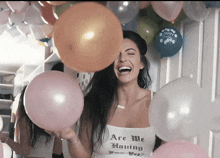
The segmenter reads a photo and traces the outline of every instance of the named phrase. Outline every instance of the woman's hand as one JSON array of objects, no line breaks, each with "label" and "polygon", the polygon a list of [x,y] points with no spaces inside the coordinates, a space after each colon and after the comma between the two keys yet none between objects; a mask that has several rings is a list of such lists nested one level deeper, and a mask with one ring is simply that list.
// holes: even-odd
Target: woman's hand
[{"label": "woman's hand", "polygon": [[52,136],[55,136],[61,139],[67,139],[67,141],[71,142],[77,140],[77,136],[74,130],[74,127],[70,127],[70,128],[65,129],[61,131],[55,131],[45,130],[45,132],[46,132]]},{"label": "woman's hand", "polygon": [[6,140],[5,134],[3,134],[0,130],[0,138],[1,142],[5,142]]},{"label": "woman's hand", "polygon": [[73,127],[71,127],[66,129],[65,129],[61,131],[55,132],[55,135],[60,138],[63,139],[65,139],[69,142],[73,142],[77,140],[78,138],[77,134],[75,132]]}]

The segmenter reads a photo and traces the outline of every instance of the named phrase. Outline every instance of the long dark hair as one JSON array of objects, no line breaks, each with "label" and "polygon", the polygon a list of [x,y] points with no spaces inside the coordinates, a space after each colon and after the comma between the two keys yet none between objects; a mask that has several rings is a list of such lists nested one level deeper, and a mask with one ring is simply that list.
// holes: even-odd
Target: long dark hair
[{"label": "long dark hair", "polygon": [[[93,146],[96,143],[102,144],[103,135],[105,131],[110,111],[113,105],[117,98],[118,79],[117,78],[114,71],[114,62],[111,65],[104,69],[98,72],[95,72],[90,82],[86,88],[87,93],[84,99],[84,109],[80,119],[80,122],[83,127],[87,127],[87,134],[89,138],[88,132],[91,130],[91,140],[93,141],[94,134],[97,134],[98,138],[97,142],[93,142]],[[142,88],[147,88],[151,83],[151,79],[149,73],[150,64],[145,55],[147,52],[147,45],[144,39],[138,34],[134,32],[125,30],[127,31],[123,31],[123,38],[127,38],[133,41],[137,46],[139,50],[141,60],[145,66],[140,71],[138,77],[138,85]]]},{"label": "long dark hair", "polygon": [[[18,106],[16,114],[17,121],[17,125],[18,125],[21,120],[21,118],[22,120],[24,117],[27,122],[30,128],[30,134],[31,138],[29,143],[30,143],[33,148],[34,146],[35,145],[37,141],[40,136],[46,136],[46,141],[45,143],[49,142],[51,140],[51,136],[47,133],[44,130],[33,123],[28,116],[25,110],[24,103],[24,97],[25,91],[27,87],[28,86],[25,86],[22,91],[20,97]],[[22,130],[19,126],[18,127],[20,131],[21,130]],[[17,131],[17,126],[16,128]]]}]

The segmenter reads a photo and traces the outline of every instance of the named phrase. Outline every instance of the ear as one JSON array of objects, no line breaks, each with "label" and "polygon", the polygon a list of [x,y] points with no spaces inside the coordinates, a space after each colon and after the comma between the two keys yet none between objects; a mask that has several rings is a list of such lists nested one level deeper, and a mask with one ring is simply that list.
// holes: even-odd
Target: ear
[{"label": "ear", "polygon": [[140,69],[143,69],[145,65],[144,64],[142,61],[140,64]]}]

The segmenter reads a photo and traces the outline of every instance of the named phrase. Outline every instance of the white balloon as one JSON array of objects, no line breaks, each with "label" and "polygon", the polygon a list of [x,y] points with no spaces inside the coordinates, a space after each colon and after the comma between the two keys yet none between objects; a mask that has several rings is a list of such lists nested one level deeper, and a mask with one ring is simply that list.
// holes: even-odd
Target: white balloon
[{"label": "white balloon", "polygon": [[205,20],[208,15],[210,11],[210,8],[206,8],[206,5],[201,1],[184,1],[183,10],[184,12],[190,19],[200,22],[204,20]]},{"label": "white balloon", "polygon": [[200,102],[201,98],[201,88],[190,78],[182,77],[178,79],[171,82],[167,84],[158,91],[155,95],[151,102],[149,110],[149,120],[150,124],[154,129],[157,136],[164,140],[168,142],[176,140],[183,140],[190,141],[194,137],[198,135],[202,127],[201,120],[203,105]]},{"label": "white balloon", "polygon": [[12,150],[9,146],[8,144],[4,143],[2,143],[3,147],[3,158],[11,158],[12,154]]},{"label": "white balloon", "polygon": [[34,25],[30,25],[30,29],[32,34],[34,35],[36,40],[38,40],[44,38],[45,38],[44,32],[43,31],[41,27],[41,26]]},{"label": "white balloon", "polygon": [[4,32],[7,27],[7,25],[5,23],[4,25],[0,25],[0,35]]},{"label": "white balloon", "polygon": [[17,25],[16,27],[18,31],[22,34],[23,34],[27,35],[31,33],[31,30],[29,24],[22,23],[24,24]]},{"label": "white balloon", "polygon": [[0,117],[0,132],[2,130],[3,126],[4,122],[3,124],[3,120],[1,116]]}]

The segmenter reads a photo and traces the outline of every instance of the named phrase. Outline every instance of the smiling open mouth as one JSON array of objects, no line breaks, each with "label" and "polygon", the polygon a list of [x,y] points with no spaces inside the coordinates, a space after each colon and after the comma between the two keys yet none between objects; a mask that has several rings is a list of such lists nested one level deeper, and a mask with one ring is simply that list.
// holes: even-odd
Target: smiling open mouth
[{"label": "smiling open mouth", "polygon": [[132,69],[129,67],[121,67],[118,69],[120,73],[129,73]]}]

